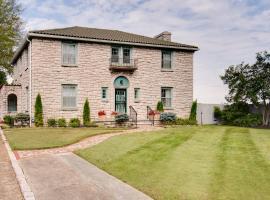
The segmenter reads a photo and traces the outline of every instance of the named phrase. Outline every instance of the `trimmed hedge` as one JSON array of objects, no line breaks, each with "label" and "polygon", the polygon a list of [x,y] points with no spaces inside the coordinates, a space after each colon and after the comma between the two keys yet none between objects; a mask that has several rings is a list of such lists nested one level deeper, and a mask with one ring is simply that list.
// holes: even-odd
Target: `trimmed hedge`
[{"label": "trimmed hedge", "polygon": [[120,115],[116,115],[115,118],[116,123],[123,123],[128,121],[129,120],[129,116],[126,114],[118,114]]},{"label": "trimmed hedge", "polygon": [[175,113],[167,112],[163,112],[165,113],[161,113],[160,116],[160,120],[162,123],[171,122],[175,122],[176,120],[176,114]]},{"label": "trimmed hedge", "polygon": [[10,126],[14,126],[14,117],[9,115],[5,115],[3,118],[5,124],[9,125]]},{"label": "trimmed hedge", "polygon": [[65,118],[62,118],[58,119],[57,123],[58,125],[58,127],[66,127],[67,125]]},{"label": "trimmed hedge", "polygon": [[72,118],[71,120],[70,118],[69,125],[69,126],[75,128],[80,127],[80,120],[77,118]]},{"label": "trimmed hedge", "polygon": [[56,119],[51,119],[53,118],[47,120],[48,127],[57,127],[57,123]]}]

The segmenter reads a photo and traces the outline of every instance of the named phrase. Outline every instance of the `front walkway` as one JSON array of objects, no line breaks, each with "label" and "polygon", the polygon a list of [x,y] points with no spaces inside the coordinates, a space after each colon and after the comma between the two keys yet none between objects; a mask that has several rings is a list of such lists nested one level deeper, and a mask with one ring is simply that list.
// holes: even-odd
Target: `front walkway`
[{"label": "front walkway", "polygon": [[[18,159],[30,157],[43,155],[46,154],[55,154],[71,152],[93,146],[106,140],[114,136],[130,133],[137,132],[159,130],[161,129],[161,127],[147,126],[143,127],[141,127],[137,129],[131,129],[119,132],[113,133],[104,134],[93,136],[91,136],[77,143],[69,145],[64,147],[48,149],[36,150],[30,150],[16,151],[14,152],[17,158]],[[76,131],[76,129],[73,130]]]},{"label": "front walkway", "polygon": [[22,167],[28,183],[34,193],[37,200],[53,200],[57,199],[74,200],[87,200],[91,199],[96,200],[150,200],[151,198],[114,177],[110,175],[72,153],[66,153],[64,154],[49,154],[36,157],[32,157],[19,160],[20,166]]},{"label": "front walkway", "polygon": [[0,199],[3,200],[15,200],[13,199],[19,200],[23,199],[17,180],[10,161],[9,158],[8,154],[3,141],[1,137],[0,138]]}]

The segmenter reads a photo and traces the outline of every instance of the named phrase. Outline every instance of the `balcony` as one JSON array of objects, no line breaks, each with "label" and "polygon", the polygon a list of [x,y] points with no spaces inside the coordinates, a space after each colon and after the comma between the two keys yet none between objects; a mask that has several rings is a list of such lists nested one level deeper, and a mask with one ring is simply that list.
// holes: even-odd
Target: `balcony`
[{"label": "balcony", "polygon": [[135,71],[137,69],[136,60],[137,59],[132,59],[129,57],[119,58],[121,57],[113,57],[111,58],[110,59],[110,67],[109,69],[113,71]]}]

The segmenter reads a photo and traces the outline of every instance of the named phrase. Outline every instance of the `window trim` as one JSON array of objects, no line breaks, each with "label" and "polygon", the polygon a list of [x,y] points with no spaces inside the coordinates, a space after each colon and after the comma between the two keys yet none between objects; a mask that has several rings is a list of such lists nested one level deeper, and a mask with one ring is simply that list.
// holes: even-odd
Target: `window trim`
[{"label": "window trim", "polygon": [[[101,100],[104,101],[108,101],[108,87],[101,87]],[[106,93],[106,97],[104,99],[103,97],[103,93],[104,89]]]},{"label": "window trim", "polygon": [[[78,43],[69,41],[62,41],[61,44],[61,63],[62,67],[78,67]],[[74,44],[75,46],[75,64],[65,64],[63,61],[63,51],[64,47],[62,47],[66,44]]]},{"label": "window trim", "polygon": [[[61,84],[61,110],[65,111],[69,111],[78,110],[78,100],[77,102],[78,98],[78,84]],[[75,86],[75,96],[76,94],[75,99],[75,105],[76,103],[75,107],[64,107],[63,104],[63,96],[64,98],[63,93],[63,86]]]},{"label": "window trim", "polygon": [[[124,49],[129,49],[130,51],[130,63],[133,57],[133,48],[131,46],[127,46],[123,45],[123,46],[112,45],[111,48],[111,52],[110,56],[112,60],[112,50],[113,48],[117,48],[119,52],[118,55],[118,59],[119,59],[118,63],[123,63],[124,59]],[[111,59],[111,63],[115,63],[117,62],[112,62],[112,61]]]},{"label": "window trim", "polygon": [[[140,102],[140,98],[141,94],[140,96],[141,91],[140,93],[140,88],[134,88],[134,102],[136,103]],[[135,94],[137,93],[136,92],[135,93],[136,89],[138,91],[138,95],[137,99]]]},{"label": "window trim", "polygon": [[170,96],[171,102],[171,103],[170,107],[166,107],[166,105],[162,105],[164,106],[164,109],[173,109],[173,87],[161,87],[160,93],[161,91],[160,96],[161,94],[160,98],[161,102],[163,102],[162,99],[162,98],[166,98],[167,97],[162,97],[162,89],[170,89],[171,93],[171,98]]},{"label": "window trim", "polygon": [[[169,50],[162,50],[161,53],[161,71],[173,71],[173,62],[174,52]],[[168,68],[164,67],[163,58],[163,53],[170,53],[170,68]]]}]

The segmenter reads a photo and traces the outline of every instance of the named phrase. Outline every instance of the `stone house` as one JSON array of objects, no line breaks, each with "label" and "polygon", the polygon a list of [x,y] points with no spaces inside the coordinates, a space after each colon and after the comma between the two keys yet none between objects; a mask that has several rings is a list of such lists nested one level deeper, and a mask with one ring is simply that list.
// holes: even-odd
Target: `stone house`
[{"label": "stone house", "polygon": [[195,46],[171,42],[171,33],[164,32],[152,38],[140,35],[114,30],[77,27],[30,31],[17,50],[12,60],[14,71],[12,75],[13,81],[11,85],[5,85],[1,87],[0,92],[1,103],[0,107],[1,117],[7,114],[22,112],[29,113],[32,120],[34,115],[34,106],[36,97],[39,93],[42,99],[45,122],[48,118],[63,118],[69,119],[75,117],[82,118],[83,106],[84,102],[88,98],[90,105],[92,119],[98,119],[98,111],[105,110],[107,119],[109,119],[112,111],[130,114],[130,105],[137,113],[138,119],[147,119],[147,106],[155,109],[157,102],[161,100],[165,107],[165,111],[176,113],[180,117],[185,117],[189,115],[193,97],[193,53],[199,49]]}]

